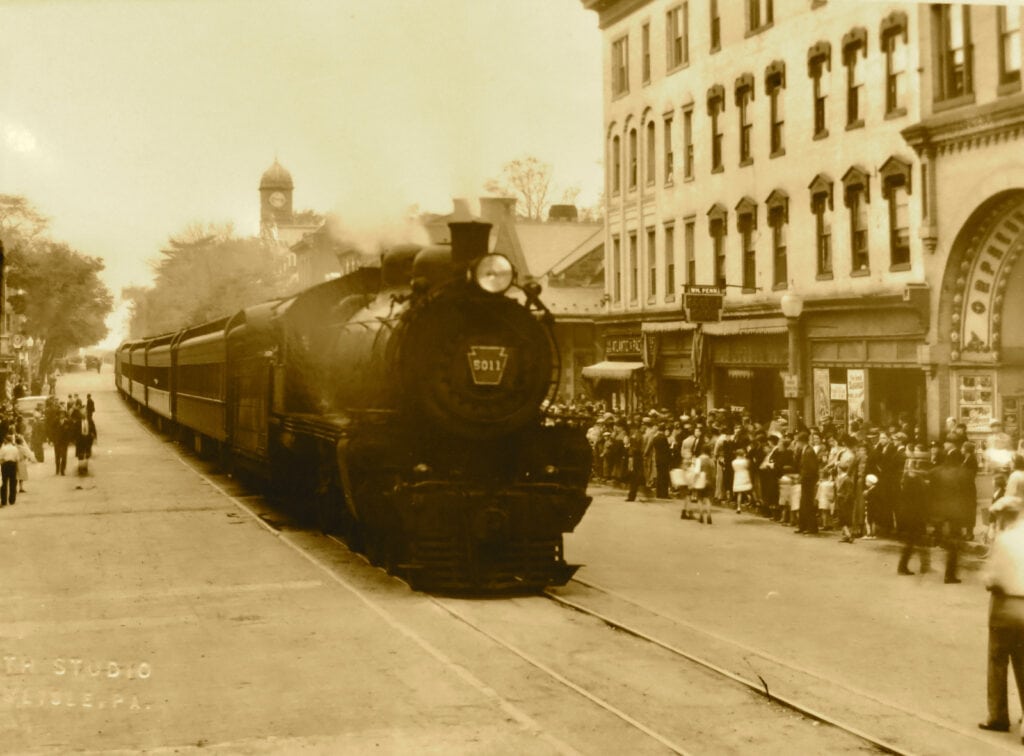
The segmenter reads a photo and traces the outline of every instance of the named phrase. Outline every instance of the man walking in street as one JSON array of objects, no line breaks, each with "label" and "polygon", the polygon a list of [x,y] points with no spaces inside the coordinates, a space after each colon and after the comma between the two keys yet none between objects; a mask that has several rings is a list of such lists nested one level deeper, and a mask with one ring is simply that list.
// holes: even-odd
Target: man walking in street
[{"label": "man walking in street", "polygon": [[1020,700],[1024,701],[1024,522],[1018,519],[995,538],[986,571],[986,586],[990,593],[987,686],[988,719],[978,725],[981,729],[1006,732],[1010,727],[1007,692],[1008,684],[1008,663],[1012,666]]},{"label": "man walking in street", "polygon": [[969,471],[963,464],[963,458],[959,451],[952,449],[945,455],[940,464],[932,469],[929,474],[929,487],[937,531],[941,533],[946,554],[945,573],[944,582],[953,584],[962,582],[957,576],[959,543],[966,510],[975,504],[969,501],[973,484]]},{"label": "man walking in street", "polygon": [[0,506],[13,505],[16,501],[18,485],[17,480],[17,465],[20,453],[15,441],[13,434],[8,434],[0,447]]}]

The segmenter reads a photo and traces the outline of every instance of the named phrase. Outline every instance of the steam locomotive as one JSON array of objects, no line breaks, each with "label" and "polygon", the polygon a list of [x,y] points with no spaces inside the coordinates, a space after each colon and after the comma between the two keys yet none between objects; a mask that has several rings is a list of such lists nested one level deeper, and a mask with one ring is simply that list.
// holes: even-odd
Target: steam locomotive
[{"label": "steam locomotive", "polygon": [[509,258],[488,252],[489,224],[472,221],[449,224],[451,244],[397,246],[382,254],[379,267],[365,267],[288,297],[261,303],[224,318],[163,335],[123,343],[116,352],[116,384],[121,394],[140,412],[194,444],[196,451],[216,453],[233,472],[256,476],[323,527],[344,537],[352,548],[420,590],[471,593],[534,590],[568,581],[578,567],[564,561],[563,534],[574,529],[589,505],[590,448],[580,429],[546,423],[543,408],[554,397],[559,369],[551,315],[541,301],[538,283],[519,283]]}]

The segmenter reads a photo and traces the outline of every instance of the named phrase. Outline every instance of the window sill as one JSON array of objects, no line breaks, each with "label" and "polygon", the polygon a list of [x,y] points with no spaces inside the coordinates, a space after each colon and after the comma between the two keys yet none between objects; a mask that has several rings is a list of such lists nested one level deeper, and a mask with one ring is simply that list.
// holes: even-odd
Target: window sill
[{"label": "window sill", "polygon": [[911,270],[911,263],[908,262],[895,264],[890,265],[889,272],[900,272],[907,271]]},{"label": "window sill", "polygon": [[753,29],[749,29],[745,34],[745,38],[749,38],[760,34],[772,28],[774,24],[773,22],[768,22],[758,27]]},{"label": "window sill", "polygon": [[718,53],[721,49],[721,44],[717,44],[719,45],[712,46],[710,49],[710,54]]},{"label": "window sill", "polygon": [[815,133],[813,137],[813,141],[818,141],[827,138],[829,134],[828,128],[823,130]]},{"label": "window sill", "polygon": [[657,300],[656,296],[651,296],[647,298],[647,305],[655,305],[657,304]]},{"label": "window sill", "polygon": [[674,179],[670,177],[665,180],[664,185],[665,187],[670,188],[674,186]]},{"label": "window sill", "polygon": [[834,276],[832,272],[825,273],[819,273],[815,276],[817,281],[826,281],[833,280]]},{"label": "window sill", "polygon": [[827,4],[827,0],[812,0],[811,10],[817,9],[823,7]]},{"label": "window sill", "polygon": [[741,294],[752,294],[756,293],[756,288],[754,287],[742,287],[741,292]]},{"label": "window sill", "polygon": [[786,151],[785,148],[781,148],[769,154],[770,159],[781,157],[786,155]]},{"label": "window sill", "polygon": [[680,63],[670,67],[666,71],[666,77],[684,69],[689,68],[690,62],[687,60]]},{"label": "window sill", "polygon": [[647,78],[649,79],[643,80],[642,79],[641,84],[642,88],[649,86],[651,83],[651,79]]},{"label": "window sill", "polygon": [[777,283],[773,284],[772,289],[774,291],[784,291],[788,289],[788,284],[784,282],[780,282],[782,283]]},{"label": "window sill", "polygon": [[865,123],[863,119],[858,119],[854,121],[847,123],[845,127],[847,131],[858,129],[864,127]]},{"label": "window sill", "polygon": [[724,167],[723,165],[719,165],[712,168],[711,173],[715,174],[718,173],[723,173],[724,171]]},{"label": "window sill", "polygon": [[851,270],[850,275],[852,277],[866,277],[870,276],[870,269],[864,268],[859,269]]},{"label": "window sill", "polygon": [[885,120],[892,120],[898,118],[903,117],[907,115],[907,109],[904,107],[898,107],[888,112],[884,116]]},{"label": "window sill", "polygon": [[971,94],[963,95],[955,98],[935,100],[931,109],[936,113],[950,110],[968,105],[974,104],[976,100],[975,96],[972,92]]},{"label": "window sill", "polygon": [[684,183],[692,183],[695,179],[693,175],[692,174],[684,177]]},{"label": "window sill", "polygon": [[664,300],[665,303],[674,303],[676,298],[674,294],[666,294]]},{"label": "window sill", "polygon": [[1020,92],[1022,88],[1020,77],[1015,81],[1012,80],[1001,83],[997,86],[997,96],[1004,96]]},{"label": "window sill", "polygon": [[739,163],[739,167],[745,167],[753,164],[754,162],[753,158],[748,157],[743,159]]},{"label": "window sill", "polygon": [[612,97],[612,101],[616,101],[622,99],[626,97],[630,94],[629,89],[618,92],[613,92]]}]

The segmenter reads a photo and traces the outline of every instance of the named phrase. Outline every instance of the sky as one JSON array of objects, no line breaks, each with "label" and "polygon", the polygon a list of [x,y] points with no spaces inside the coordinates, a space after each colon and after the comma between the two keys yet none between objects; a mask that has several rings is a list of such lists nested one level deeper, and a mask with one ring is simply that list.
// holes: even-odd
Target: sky
[{"label": "sky", "polygon": [[[486,180],[498,176],[504,162],[531,155],[553,165],[556,202],[565,188],[578,186],[582,206],[596,203],[602,183],[601,40],[596,14],[569,0],[0,0],[0,193],[23,195],[50,220],[50,236],[107,263],[102,277],[116,298],[124,286],[151,283],[151,263],[169,238],[193,223],[233,223],[239,235],[256,234],[259,219],[258,186],[261,173],[277,158],[293,175],[295,208],[336,213],[355,233],[366,236],[399,223],[412,205],[431,212],[450,212],[452,197],[480,197]],[[125,333],[123,303],[111,320],[106,346],[115,346]]]}]

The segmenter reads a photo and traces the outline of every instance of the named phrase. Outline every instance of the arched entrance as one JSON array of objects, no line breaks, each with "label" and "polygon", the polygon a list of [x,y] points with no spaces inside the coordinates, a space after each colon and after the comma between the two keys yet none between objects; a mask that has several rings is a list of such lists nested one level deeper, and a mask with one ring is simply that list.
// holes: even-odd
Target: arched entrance
[{"label": "arched entrance", "polygon": [[943,276],[937,323],[937,343],[949,354],[946,390],[939,395],[947,414],[966,424],[970,435],[981,437],[989,432],[989,423],[995,419],[1004,420],[1007,431],[1016,438],[1020,435],[1021,411],[1024,407],[1024,266],[1016,264],[1024,247],[1024,189],[1001,192],[982,203],[968,219],[954,241]]}]

